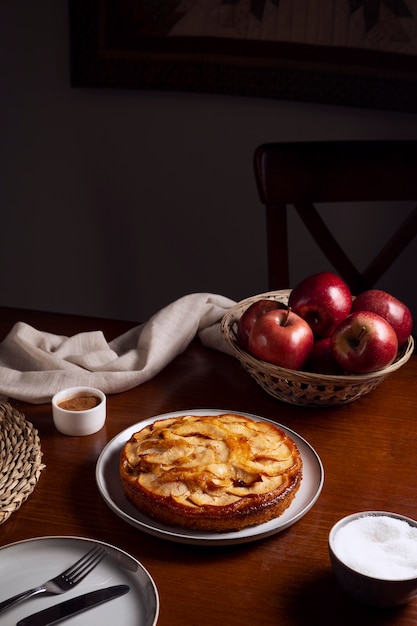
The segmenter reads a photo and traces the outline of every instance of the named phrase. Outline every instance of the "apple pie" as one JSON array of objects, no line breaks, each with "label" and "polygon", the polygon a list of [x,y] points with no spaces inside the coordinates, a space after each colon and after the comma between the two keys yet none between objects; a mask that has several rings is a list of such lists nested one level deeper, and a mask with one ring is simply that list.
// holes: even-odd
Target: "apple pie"
[{"label": "apple pie", "polygon": [[123,446],[120,459],[120,477],[126,496],[141,512],[164,524],[211,532],[236,531],[251,525],[263,523],[279,516],[289,507],[300,485],[302,477],[302,459],[295,442],[277,425],[234,414],[214,415],[186,415],[159,419],[135,433]]}]

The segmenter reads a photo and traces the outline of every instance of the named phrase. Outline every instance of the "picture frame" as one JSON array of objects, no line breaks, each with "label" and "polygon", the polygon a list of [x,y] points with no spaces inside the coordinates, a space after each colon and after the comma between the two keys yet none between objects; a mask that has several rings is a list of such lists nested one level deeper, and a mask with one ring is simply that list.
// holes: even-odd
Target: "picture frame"
[{"label": "picture frame", "polygon": [[[307,19],[303,11],[293,14],[291,32],[278,39],[261,38],[257,33],[240,37],[226,34],[238,32],[235,26],[250,21],[256,24],[255,9],[268,27],[266,16],[267,0],[215,0],[210,3],[218,9],[216,16],[222,16],[220,34],[202,34],[203,18],[195,21],[198,26],[193,32],[193,21],[189,20],[187,33],[175,35],[176,24],[187,15],[187,9],[196,11],[203,3],[196,0],[169,2],[162,0],[69,0],[71,84],[74,88],[99,88],[194,92],[258,98],[269,98],[407,112],[417,112],[417,45],[412,42],[414,30],[417,38],[417,18],[409,8],[414,0],[399,0],[405,7],[404,15],[391,14],[383,0],[379,3],[381,14],[371,17],[370,8],[376,4],[370,0],[351,2],[340,0],[345,12],[337,23],[312,12],[314,0],[299,6],[309,7],[309,28],[314,23],[317,32],[326,29],[332,44],[322,43],[326,38],[294,37],[294,32],[303,30],[293,18]],[[386,48],[347,44],[342,36],[338,42],[338,30],[346,31],[342,17],[352,30],[351,21],[355,21],[358,32],[362,29],[371,40],[383,39],[373,29],[384,29]],[[401,27],[410,41],[401,47],[388,36]],[[277,13],[298,0],[268,0]]]}]

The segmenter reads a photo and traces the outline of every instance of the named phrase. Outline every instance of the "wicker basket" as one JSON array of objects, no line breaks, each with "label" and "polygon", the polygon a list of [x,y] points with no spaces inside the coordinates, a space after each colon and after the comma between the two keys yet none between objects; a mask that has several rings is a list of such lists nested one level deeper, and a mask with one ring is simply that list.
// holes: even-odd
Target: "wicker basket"
[{"label": "wicker basket", "polygon": [[367,394],[379,385],[387,376],[401,367],[408,361],[414,351],[414,342],[411,336],[394,363],[382,370],[364,375],[325,375],[282,368],[258,359],[252,356],[239,347],[236,340],[237,322],[245,310],[254,302],[260,299],[271,299],[286,304],[291,290],[282,290],[260,294],[241,301],[231,308],[222,319],[221,326],[223,334],[228,345],[245,370],[251,375],[266,392],[278,399],[287,403],[303,406],[332,406],[349,403]]},{"label": "wicker basket", "polygon": [[0,524],[4,523],[27,499],[33,491],[40,477],[41,472],[45,466],[42,462],[42,454],[39,436],[37,431],[30,422],[25,419],[24,415],[15,409],[7,402],[0,402]]}]

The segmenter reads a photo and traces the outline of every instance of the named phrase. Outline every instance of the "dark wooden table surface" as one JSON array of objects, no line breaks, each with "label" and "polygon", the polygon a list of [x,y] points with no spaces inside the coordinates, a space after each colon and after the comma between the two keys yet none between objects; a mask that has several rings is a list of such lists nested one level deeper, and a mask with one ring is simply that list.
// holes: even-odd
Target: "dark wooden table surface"
[{"label": "dark wooden table surface", "polygon": [[[34,537],[67,535],[93,538],[110,543],[132,554],[148,569],[158,588],[160,599],[159,626],[212,626],[217,623],[229,626],[371,625],[415,626],[417,622],[417,599],[402,608],[379,610],[360,606],[341,589],[331,570],[327,542],[330,527],[342,516],[361,510],[391,510],[417,519],[417,356],[367,396],[351,404],[330,409],[300,408],[283,404],[269,396],[244,372],[232,357],[207,349],[195,340],[189,348],[152,380],[132,390],[108,397],[107,423],[99,433],[85,437],[67,437],[58,433],[53,426],[50,404],[34,405],[11,399],[11,403],[35,425],[40,435],[46,467],[32,495],[0,528],[0,546]],[[292,429],[307,440],[319,454],[325,469],[325,483],[319,499],[310,511],[295,524],[279,533],[261,540],[237,545],[200,546],[177,543],[146,534],[118,517],[103,501],[95,482],[96,461],[106,443],[125,428],[142,420],[162,413],[193,408],[217,408],[254,413],[276,421]],[[41,330],[67,335],[100,328],[109,340],[133,325],[125,322],[7,309],[0,309],[0,339],[4,337],[15,321],[24,321]]]}]

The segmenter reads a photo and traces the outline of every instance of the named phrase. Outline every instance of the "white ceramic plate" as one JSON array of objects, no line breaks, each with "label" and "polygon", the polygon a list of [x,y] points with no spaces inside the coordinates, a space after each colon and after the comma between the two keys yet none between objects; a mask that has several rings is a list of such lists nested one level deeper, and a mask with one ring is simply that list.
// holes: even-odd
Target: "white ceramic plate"
[{"label": "white ceramic plate", "polygon": [[25,590],[39,585],[58,574],[78,559],[96,543],[104,546],[109,553],[104,560],[74,589],[59,596],[44,595],[36,596],[17,605],[0,614],[0,624],[6,626],[17,623],[21,619],[55,604],[90,591],[119,584],[128,584],[131,590],[124,595],[72,617],[70,621],[72,626],[113,626],[118,623],[127,626],[156,626],[159,610],[159,598],[155,583],[145,568],[130,555],[110,545],[88,539],[75,537],[42,537],[15,543],[0,548],[0,601]]},{"label": "white ceramic plate", "polygon": [[[121,449],[125,443],[135,433],[158,419],[183,415],[215,415],[232,412],[228,410],[195,409],[156,416],[131,426],[112,439],[103,450],[98,460],[96,470],[96,479],[99,490],[104,500],[113,511],[124,520],[144,532],[176,542],[191,544],[233,544],[254,541],[271,535],[281,531],[295,523],[310,510],[320,495],[324,480],[324,471],[320,458],[310,444],[292,430],[278,424],[297,444],[303,460],[303,478],[299,489],[290,507],[279,517],[265,523],[249,527],[239,531],[220,533],[203,532],[168,526],[151,519],[136,509],[129,501],[124,494],[119,475],[119,461]],[[276,422],[247,413],[239,413],[245,416],[259,421]]]}]

